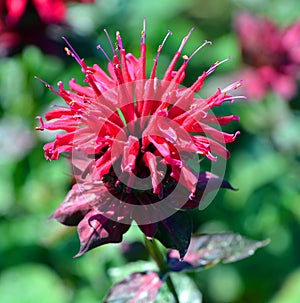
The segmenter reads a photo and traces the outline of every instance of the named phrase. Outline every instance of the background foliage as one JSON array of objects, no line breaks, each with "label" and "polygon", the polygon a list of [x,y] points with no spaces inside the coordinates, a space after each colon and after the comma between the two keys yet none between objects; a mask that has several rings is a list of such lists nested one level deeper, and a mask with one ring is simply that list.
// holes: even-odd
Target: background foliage
[{"label": "background foliage", "polygon": [[[148,58],[154,58],[156,50],[169,28],[173,33],[161,55],[159,71],[163,71],[184,36],[192,26],[196,28],[185,50],[188,55],[206,39],[213,41],[213,46],[204,48],[190,63],[186,84],[190,83],[214,62],[231,56],[235,59],[222,66],[213,76],[204,90],[212,93],[219,83],[226,85],[230,83],[234,73],[243,65],[237,38],[233,29],[233,18],[238,11],[248,10],[255,14],[268,16],[281,25],[289,25],[299,17],[300,5],[298,0],[251,0],[190,0],[186,1],[174,0],[128,0],[100,0],[92,4],[70,4],[67,17],[69,27],[53,26],[50,37],[57,43],[56,56],[43,53],[37,46],[27,45],[19,52],[11,56],[0,58],[0,267],[0,302],[87,303],[99,302],[113,282],[119,280],[125,273],[137,270],[136,265],[130,264],[120,270],[128,261],[147,258],[142,246],[136,243],[133,250],[125,245],[108,245],[96,249],[77,259],[71,258],[78,250],[79,242],[75,230],[47,219],[63,199],[71,183],[67,161],[47,162],[43,156],[42,146],[49,138],[47,133],[34,132],[34,127],[38,124],[34,118],[54,104],[61,103],[34,78],[35,74],[54,86],[60,79],[65,83],[74,76],[80,82],[83,78],[78,65],[63,52],[64,44],[60,36],[66,36],[77,51],[90,64],[106,65],[105,59],[95,46],[100,43],[106,50],[109,46],[102,29],[107,28],[113,38],[115,30],[120,30],[127,49],[135,54],[139,53],[139,41],[143,17],[147,18],[147,30]],[[220,192],[213,203],[203,211],[193,211],[196,232],[216,232],[232,230],[257,240],[271,238],[271,243],[251,258],[232,264],[220,265],[209,270],[188,274],[202,293],[206,303],[295,303],[299,301],[300,267],[300,227],[300,187],[299,183],[300,163],[299,119],[300,93],[288,103],[271,93],[259,103],[249,100],[225,107],[224,111],[240,115],[242,123],[234,125],[243,133],[231,147],[232,156],[228,163],[226,177],[239,192]],[[131,242],[143,240],[134,225],[124,239]],[[152,266],[147,263],[138,263],[141,268]]]}]

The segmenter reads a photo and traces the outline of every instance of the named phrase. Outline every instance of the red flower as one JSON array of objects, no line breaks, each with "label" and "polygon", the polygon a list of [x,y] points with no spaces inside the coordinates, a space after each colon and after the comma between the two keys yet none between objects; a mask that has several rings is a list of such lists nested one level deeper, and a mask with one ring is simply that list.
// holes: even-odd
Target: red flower
[{"label": "red flower", "polygon": [[297,93],[297,76],[299,75],[300,57],[300,20],[289,27],[283,28],[277,27],[272,21],[267,18],[259,18],[245,12],[237,15],[235,22],[235,26],[241,46],[242,50],[243,59],[246,64],[242,75],[245,82],[244,88],[248,96],[257,99],[263,98],[270,89],[287,100],[292,98]]},{"label": "red flower", "polygon": [[[43,49],[51,53],[51,40],[46,38],[46,29],[49,24],[61,24],[65,20],[67,8],[66,3],[72,0],[0,0],[0,57],[15,52],[18,48],[24,44],[34,44],[38,45]],[[73,0],[73,2],[94,2],[94,0]]]},{"label": "red flower", "polygon": [[41,124],[37,129],[42,130],[65,130],[56,136],[56,140],[44,146],[46,159],[57,160],[61,153],[68,153],[73,167],[74,175],[77,181],[64,201],[52,216],[60,222],[69,225],[77,225],[81,243],[80,255],[94,247],[111,242],[120,242],[134,219],[146,236],[158,238],[165,246],[178,249],[183,256],[190,241],[191,223],[186,214],[178,209],[190,209],[198,206],[203,196],[209,191],[222,187],[231,188],[228,182],[208,172],[200,172],[200,158],[206,157],[212,161],[216,161],[215,153],[225,158],[229,156],[224,144],[235,140],[237,134],[227,134],[213,127],[238,120],[238,116],[215,117],[209,109],[236,98],[227,93],[241,85],[239,81],[223,89],[218,89],[212,96],[203,99],[195,95],[200,90],[206,77],[212,73],[222,62],[215,63],[188,88],[181,87],[189,61],[200,48],[210,42],[206,42],[189,57],[184,56],[181,66],[175,71],[175,66],[192,31],[185,37],[161,80],[156,77],[156,68],[163,45],[171,31],[159,47],[150,76],[146,76],[146,28],[142,31],[140,59],[126,52],[119,31],[116,35],[117,50],[113,49],[112,61],[99,45],[108,60],[108,74],[97,65],[90,67],[76,53],[68,43],[67,53],[75,58],[82,68],[87,86],[81,86],[72,79],[68,91],[60,81],[58,92],[46,83],[53,92],[63,98],[67,106],[56,108],[45,115],[47,123],[39,116]]},{"label": "red flower", "polygon": [[[17,23],[25,12],[27,4],[31,2],[38,14],[41,20],[47,23],[58,23],[64,20],[66,12],[66,7],[65,3],[71,1],[69,0],[26,0],[6,0],[6,9],[7,13],[6,18],[6,22],[9,24],[13,24]],[[93,0],[73,0],[73,2],[93,2]]]}]

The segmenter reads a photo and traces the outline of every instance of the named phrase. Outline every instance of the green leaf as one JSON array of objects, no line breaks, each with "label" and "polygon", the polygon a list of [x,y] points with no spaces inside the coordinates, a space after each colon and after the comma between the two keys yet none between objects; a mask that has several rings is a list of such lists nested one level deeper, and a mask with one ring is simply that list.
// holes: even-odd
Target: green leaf
[{"label": "green leaf", "polygon": [[166,248],[174,249],[178,250],[179,254],[180,254],[180,258],[183,258],[189,246],[191,237],[192,229],[192,221],[186,213],[182,211],[177,211],[176,213],[164,220],[160,222],[159,221],[157,233],[155,234],[155,238],[159,240]]},{"label": "green leaf", "polygon": [[[170,274],[178,296],[180,303],[191,303],[189,302],[197,303],[201,303],[202,301],[202,295],[196,285],[193,281],[192,279],[185,275]],[[166,284],[164,283],[158,293],[155,303],[175,303],[174,297],[173,296],[170,292]]]},{"label": "green leaf", "polygon": [[219,233],[215,234],[208,234],[196,235],[192,237],[191,243],[185,256],[182,262],[179,260],[177,251],[172,250],[168,254],[168,264],[171,271],[176,271],[189,270],[199,268],[206,268],[215,265],[220,262],[229,263],[237,261],[248,257],[254,254],[257,249],[267,245],[270,240],[258,241],[251,240],[238,234],[230,233]]}]

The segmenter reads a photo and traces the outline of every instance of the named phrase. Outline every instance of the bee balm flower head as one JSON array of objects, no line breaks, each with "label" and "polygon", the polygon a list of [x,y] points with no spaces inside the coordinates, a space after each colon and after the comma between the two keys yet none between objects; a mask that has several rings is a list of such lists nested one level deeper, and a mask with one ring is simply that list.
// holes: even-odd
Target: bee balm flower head
[{"label": "bee balm flower head", "polygon": [[[189,62],[199,49],[210,42],[206,41],[190,56],[182,56],[182,51],[191,34],[192,30],[183,39],[161,80],[156,77],[156,70],[160,54],[170,31],[159,47],[149,77],[146,73],[146,33],[144,24],[140,44],[140,58],[126,52],[120,33],[116,34],[117,46],[115,50],[108,35],[112,50],[112,58],[98,45],[108,60],[108,74],[96,64],[91,67],[86,65],[69,44],[67,40],[67,53],[75,58],[80,65],[87,85],[81,86],[71,78],[68,91],[60,81],[57,90],[45,83],[53,92],[64,99],[66,106],[56,108],[45,115],[46,122],[39,116],[41,124],[37,129],[42,130],[63,130],[63,133],[56,135],[56,139],[44,146],[46,159],[57,160],[61,153],[69,153],[74,175],[77,181],[63,202],[53,214],[53,218],[64,224],[77,225],[81,244],[79,255],[97,246],[112,242],[121,242],[123,234],[127,231],[132,221],[135,221],[146,236],[158,238],[165,246],[178,249],[183,257],[189,243],[192,228],[191,223],[184,210],[197,207],[206,193],[220,187],[231,188],[229,183],[210,172],[202,172],[200,168],[200,159],[207,158],[214,163],[218,155],[226,159],[230,155],[223,144],[234,141],[238,133],[230,134],[221,131],[219,127],[239,118],[233,115],[216,117],[211,113],[211,109],[235,98],[228,92],[241,86],[239,81],[217,91],[207,98],[200,98],[195,93],[200,91],[205,79],[223,62],[214,63],[209,70],[202,73],[190,88],[181,86]],[[175,70],[175,66],[181,59],[181,66]]]},{"label": "bee balm flower head", "polygon": [[242,75],[245,82],[245,89],[247,96],[256,99],[263,99],[269,91],[273,91],[284,99],[288,100],[295,96],[297,92],[297,78],[299,77],[300,55],[300,20],[288,27],[279,27],[271,20],[266,17],[258,17],[245,12],[237,15],[235,21],[236,30],[240,43],[245,67],[242,71]]}]

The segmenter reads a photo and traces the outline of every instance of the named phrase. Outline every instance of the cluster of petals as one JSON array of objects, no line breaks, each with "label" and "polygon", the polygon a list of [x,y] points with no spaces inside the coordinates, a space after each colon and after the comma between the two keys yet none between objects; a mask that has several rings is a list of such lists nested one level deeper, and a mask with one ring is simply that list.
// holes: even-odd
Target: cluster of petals
[{"label": "cluster of petals", "polygon": [[[64,131],[56,135],[56,139],[44,146],[45,157],[50,160],[57,160],[62,153],[67,153],[72,163],[74,175],[77,181],[66,198],[52,216],[60,222],[69,225],[78,225],[78,231],[81,242],[81,254],[94,247],[111,242],[120,242],[124,233],[128,230],[130,221],[135,220],[146,237],[153,237],[166,231],[171,233],[175,223],[169,218],[159,217],[158,213],[163,213],[165,209],[155,210],[156,203],[169,196],[176,187],[181,186],[176,199],[168,202],[168,208],[174,209],[175,216],[180,222],[176,209],[190,209],[199,206],[206,186],[210,182],[220,187],[231,188],[228,182],[208,172],[199,172],[199,167],[191,167],[189,163],[196,155],[197,159],[205,157],[215,162],[218,156],[226,158],[230,155],[224,144],[234,141],[239,132],[232,134],[221,131],[218,126],[227,124],[240,118],[233,115],[216,117],[211,113],[212,108],[241,96],[233,96],[228,92],[240,87],[240,81],[231,84],[206,98],[201,98],[197,94],[201,89],[205,80],[222,62],[215,63],[206,71],[202,73],[190,87],[181,86],[189,61],[199,49],[210,42],[206,41],[189,57],[185,56],[181,59],[183,49],[193,30],[184,38],[161,79],[157,77],[156,72],[159,56],[170,32],[159,47],[149,77],[146,72],[146,32],[143,28],[140,44],[140,58],[126,52],[119,32],[116,33],[116,50],[107,33],[112,49],[112,58],[98,45],[108,61],[107,72],[98,65],[87,66],[67,41],[66,51],[78,62],[85,76],[85,86],[78,84],[73,78],[69,81],[69,90],[59,81],[57,90],[45,82],[46,86],[57,95],[64,99],[66,106],[57,106],[52,110],[45,114],[45,120],[39,116],[40,124],[38,130]],[[139,211],[135,212],[127,205],[146,206],[153,205],[152,219],[148,208],[146,213]],[[176,69],[181,60],[181,65]]]},{"label": "cluster of petals", "polygon": [[283,98],[288,100],[295,96],[297,92],[297,78],[299,77],[300,57],[300,20],[287,27],[279,27],[270,18],[254,16],[247,12],[242,12],[236,16],[235,25],[242,51],[243,60],[246,65],[243,71],[242,77],[245,82],[244,88],[247,96],[258,100],[264,98],[267,92],[273,91]]}]

